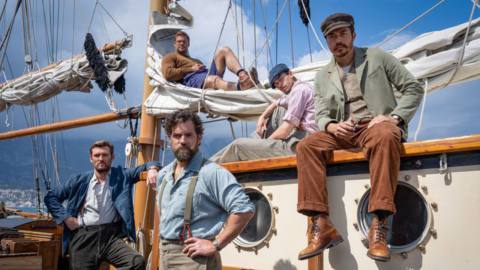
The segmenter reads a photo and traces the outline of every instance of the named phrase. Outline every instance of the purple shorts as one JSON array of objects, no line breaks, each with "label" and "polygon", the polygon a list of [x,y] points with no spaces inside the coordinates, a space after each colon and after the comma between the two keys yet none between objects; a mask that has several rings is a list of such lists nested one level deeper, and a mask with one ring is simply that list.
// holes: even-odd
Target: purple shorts
[{"label": "purple shorts", "polygon": [[222,77],[224,77],[223,76],[219,74],[216,66],[214,61],[212,61],[209,73],[209,69],[207,69],[199,71],[192,72],[186,75],[181,83],[186,86],[196,88],[203,88],[204,81],[208,74],[209,75],[216,75]]}]

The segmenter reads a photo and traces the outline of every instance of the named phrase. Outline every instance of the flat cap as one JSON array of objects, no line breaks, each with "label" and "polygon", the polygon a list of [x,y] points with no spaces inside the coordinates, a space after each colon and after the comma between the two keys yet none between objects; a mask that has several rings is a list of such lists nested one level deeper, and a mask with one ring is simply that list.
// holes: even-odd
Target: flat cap
[{"label": "flat cap", "polygon": [[346,27],[353,27],[354,25],[354,20],[352,15],[344,13],[336,13],[329,15],[321,24],[321,31],[323,32],[324,36],[326,36],[331,32],[339,28]]},{"label": "flat cap", "polygon": [[273,89],[275,88],[274,84],[275,80],[277,80],[282,73],[290,71],[286,64],[280,63],[282,64],[278,64],[271,69],[269,73],[269,83],[271,88]]}]

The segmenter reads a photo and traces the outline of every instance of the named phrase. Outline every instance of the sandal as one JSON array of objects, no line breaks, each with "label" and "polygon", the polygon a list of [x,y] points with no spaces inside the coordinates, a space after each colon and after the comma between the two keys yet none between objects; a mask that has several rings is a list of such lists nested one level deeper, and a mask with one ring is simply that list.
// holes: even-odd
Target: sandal
[{"label": "sandal", "polygon": [[247,72],[246,70],[242,69],[237,72],[237,75],[239,79],[239,80],[237,84],[237,89],[240,90],[244,90],[253,88],[257,85],[255,83]]}]

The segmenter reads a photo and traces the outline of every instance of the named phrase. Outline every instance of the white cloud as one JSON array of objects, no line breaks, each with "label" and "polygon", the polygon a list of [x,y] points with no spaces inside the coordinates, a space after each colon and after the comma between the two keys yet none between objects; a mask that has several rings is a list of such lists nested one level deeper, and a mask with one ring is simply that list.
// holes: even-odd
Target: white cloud
[{"label": "white cloud", "polygon": [[[323,50],[319,50],[321,51],[316,51],[312,52],[312,55],[311,55],[313,62],[328,60],[331,58],[331,53]],[[310,54],[306,54],[302,56],[301,56],[298,61],[298,66],[301,66],[306,65],[311,63],[311,61]]]}]

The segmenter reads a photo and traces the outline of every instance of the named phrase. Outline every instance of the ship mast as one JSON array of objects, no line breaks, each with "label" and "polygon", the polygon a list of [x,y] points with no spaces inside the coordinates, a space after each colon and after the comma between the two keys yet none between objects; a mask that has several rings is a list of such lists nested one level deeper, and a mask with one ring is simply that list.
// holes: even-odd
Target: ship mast
[{"label": "ship mast", "polygon": [[[146,248],[144,256],[146,260],[151,249],[151,235],[150,231],[153,227],[153,215],[155,207],[155,190],[149,190],[143,183],[135,186],[134,207],[135,223],[136,229],[147,230],[144,232]],[[144,106],[142,106],[141,123],[139,142],[141,146],[138,155],[137,161],[138,165],[145,163],[152,160],[158,159],[158,151],[161,144],[159,139],[161,130],[160,121],[153,116],[147,114]],[[164,14],[167,6],[167,0],[150,0],[150,7],[148,19],[148,27],[153,24],[152,12],[158,12]],[[142,105],[148,97],[153,91],[153,86],[149,85],[150,78],[145,72],[144,79],[144,83]],[[152,268],[158,264],[158,257],[152,255]],[[158,240],[154,233],[153,246],[158,246]],[[158,248],[154,249],[158,255]],[[146,60],[145,67],[148,65]],[[147,60],[148,55],[145,56]]]}]

